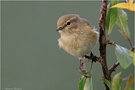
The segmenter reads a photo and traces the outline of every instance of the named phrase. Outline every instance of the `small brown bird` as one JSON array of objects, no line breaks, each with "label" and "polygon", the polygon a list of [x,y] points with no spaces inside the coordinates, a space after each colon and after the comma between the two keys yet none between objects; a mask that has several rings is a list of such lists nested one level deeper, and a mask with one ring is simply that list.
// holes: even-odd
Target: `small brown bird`
[{"label": "small brown bird", "polygon": [[58,40],[59,46],[65,50],[67,52],[74,56],[79,58],[80,61],[84,58],[86,54],[89,54],[96,43],[98,39],[98,32],[94,29],[96,28],[92,28],[92,27],[88,22],[86,19],[78,17],[80,16],[76,14],[66,14],[68,15],[64,15],[59,18],[57,22],[57,30],[60,34],[61,35],[59,39]]}]

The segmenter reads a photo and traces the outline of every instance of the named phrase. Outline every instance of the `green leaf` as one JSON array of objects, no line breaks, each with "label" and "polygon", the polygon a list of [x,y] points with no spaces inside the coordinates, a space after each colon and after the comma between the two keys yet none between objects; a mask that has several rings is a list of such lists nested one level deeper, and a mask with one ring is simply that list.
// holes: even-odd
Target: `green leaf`
[{"label": "green leaf", "polygon": [[120,64],[124,69],[128,67],[133,61],[131,56],[129,54],[129,50],[121,46],[117,45],[116,44],[115,50],[115,54],[117,59],[120,63]]},{"label": "green leaf", "polygon": [[112,84],[112,90],[121,90],[121,86],[122,80],[120,76],[121,76],[121,72],[119,73],[118,73],[113,77]]},{"label": "green leaf", "polygon": [[124,10],[120,9],[118,9],[118,17],[116,22],[117,24],[121,29],[120,31],[123,36],[127,39],[130,39],[130,33],[128,27],[128,21],[127,23],[128,18],[127,14]]},{"label": "green leaf", "polygon": [[[108,32],[108,34],[109,36],[111,32],[113,27],[114,27],[115,24],[117,19],[118,13],[118,9],[116,8],[112,8],[114,9],[109,9],[107,10],[106,21],[106,25],[105,25]],[[118,0],[112,0],[110,4],[108,5],[108,9],[109,8],[114,5],[118,3]]]},{"label": "green leaf", "polygon": [[79,90],[93,90],[92,77],[88,78],[84,77],[83,75],[80,79],[79,86]]},{"label": "green leaf", "polygon": [[109,88],[111,90],[111,82],[109,80],[105,79],[102,80],[105,82],[105,83]]},{"label": "green leaf", "polygon": [[93,88],[92,77],[89,78],[88,79],[87,77],[86,82],[84,86],[84,90],[93,90]]},{"label": "green leaf", "polygon": [[132,90],[131,87],[132,86],[134,81],[134,77],[133,74],[130,74],[128,77],[128,78],[125,89],[123,90]]},{"label": "green leaf", "polygon": [[83,75],[80,79],[79,84],[79,90],[84,90],[84,86],[86,82],[86,79]]},{"label": "green leaf", "polygon": [[135,66],[135,53],[131,51],[129,51],[129,54],[132,58],[134,66]]}]

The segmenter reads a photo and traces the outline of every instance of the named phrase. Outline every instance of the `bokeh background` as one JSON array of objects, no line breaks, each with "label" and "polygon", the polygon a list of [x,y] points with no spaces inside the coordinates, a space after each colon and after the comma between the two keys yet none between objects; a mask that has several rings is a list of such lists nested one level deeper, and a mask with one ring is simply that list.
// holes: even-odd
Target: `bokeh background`
[{"label": "bokeh background", "polygon": [[[102,2],[99,1],[1,1],[1,23],[2,29],[1,33],[2,37],[2,62],[1,60],[2,66],[1,65],[2,71],[2,90],[9,90],[13,89],[20,90],[78,90],[78,83],[81,76],[76,68],[77,68],[79,63],[78,59],[70,55],[63,50],[59,49],[57,40],[60,36],[58,32],[56,32],[56,25],[57,19],[61,16],[65,14],[73,13],[78,14],[82,17],[87,19],[91,24],[91,25],[96,27],[98,32],[99,9]],[[104,87],[102,83],[102,72],[100,64],[98,62],[93,64],[93,80],[94,90],[104,90]],[[120,45],[125,47],[130,48],[130,46],[126,39],[118,32],[119,28],[115,27],[111,35],[111,39]],[[107,60],[109,68],[116,60],[114,53],[114,46],[107,46]],[[134,71],[134,67],[132,65],[125,70],[119,66],[113,74],[112,76],[118,72],[122,71],[122,78],[127,76]],[[133,42],[134,32],[133,28],[134,22],[134,13],[126,10],[128,14],[129,18],[129,29],[131,33],[132,42]],[[93,50],[94,54],[98,56],[99,54],[99,44],[97,43]]]}]

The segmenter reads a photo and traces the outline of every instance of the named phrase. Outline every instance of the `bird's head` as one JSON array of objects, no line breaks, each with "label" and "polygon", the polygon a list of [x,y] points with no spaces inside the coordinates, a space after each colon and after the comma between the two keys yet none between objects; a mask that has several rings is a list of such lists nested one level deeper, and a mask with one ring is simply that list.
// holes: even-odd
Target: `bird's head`
[{"label": "bird's head", "polygon": [[64,15],[59,18],[57,22],[57,27],[56,31],[59,31],[61,33],[62,32],[69,33],[73,33],[76,29],[78,26],[80,22],[80,18],[79,15],[75,14],[66,14],[68,15]]}]

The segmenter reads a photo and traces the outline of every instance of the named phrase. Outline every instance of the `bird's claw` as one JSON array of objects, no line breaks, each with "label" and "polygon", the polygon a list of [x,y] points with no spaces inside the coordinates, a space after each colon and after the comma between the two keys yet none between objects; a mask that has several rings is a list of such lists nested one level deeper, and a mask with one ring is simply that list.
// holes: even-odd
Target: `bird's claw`
[{"label": "bird's claw", "polygon": [[78,66],[80,67],[76,68],[79,70],[80,74],[87,78],[91,77],[92,76],[88,74],[90,73],[85,70],[81,68],[83,67]]}]

